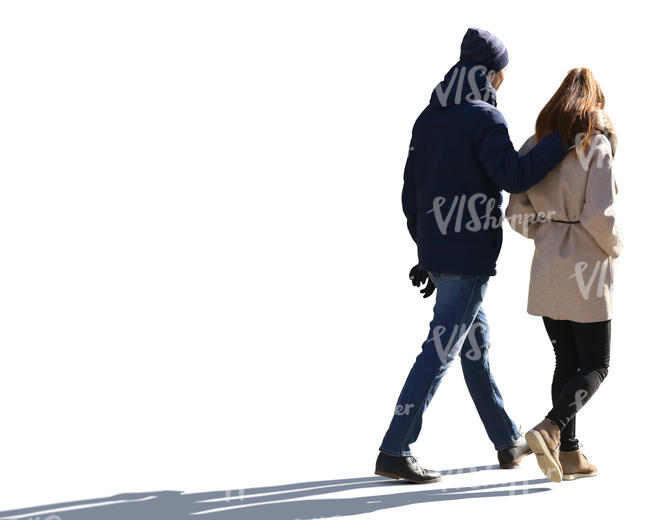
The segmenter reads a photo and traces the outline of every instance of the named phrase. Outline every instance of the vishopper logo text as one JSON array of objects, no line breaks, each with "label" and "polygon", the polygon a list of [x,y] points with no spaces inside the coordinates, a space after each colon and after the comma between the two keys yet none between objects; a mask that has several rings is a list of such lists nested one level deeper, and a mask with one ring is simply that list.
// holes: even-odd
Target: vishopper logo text
[{"label": "vishopper logo text", "polygon": [[595,145],[595,139],[592,139],[588,147],[587,153],[584,152],[583,145],[587,135],[586,133],[578,133],[575,138],[575,147],[578,160],[582,168],[586,172],[588,172],[594,155],[597,155],[597,160],[596,164],[597,168],[602,168],[603,166],[605,156],[602,152],[601,148]]},{"label": "vishopper logo text", "polygon": [[589,393],[584,389],[580,389],[575,392],[575,401],[570,404],[576,407],[576,414],[585,405],[589,397]]},{"label": "vishopper logo text", "polygon": [[[595,295],[598,298],[602,298],[604,294],[604,290],[607,284],[607,275],[610,265],[609,258],[602,261],[598,260],[591,268],[591,273],[588,272],[590,265],[584,261],[580,261],[575,264],[575,271],[569,278],[574,278],[577,284],[581,295],[584,300],[589,300],[592,293],[592,289],[597,280]],[[587,272],[588,277],[585,279],[584,272]]]},{"label": "vishopper logo text", "polygon": [[496,229],[501,226],[504,219],[521,220],[526,229],[532,223],[548,221],[557,213],[553,211],[525,214],[518,214],[511,217],[504,217],[499,209],[497,200],[482,193],[476,193],[468,197],[464,194],[455,196],[449,200],[443,196],[437,196],[433,199],[432,208],[428,210],[426,214],[433,214],[437,227],[442,235],[447,235],[450,229],[457,233],[463,230],[474,232],[491,229]]},{"label": "vishopper logo text", "polygon": [[470,92],[466,94],[464,100],[469,101],[476,100],[489,101],[490,93],[490,89],[486,89],[483,94],[477,83],[476,75],[479,71],[485,74],[489,81],[494,73],[494,71],[488,71],[487,67],[481,65],[477,65],[468,69],[465,67],[459,67],[454,70],[445,90],[442,88],[442,84],[437,85],[434,92],[441,106],[444,107],[448,106],[449,97],[455,88],[454,104],[460,104],[463,100],[462,95],[464,88],[464,82],[468,81],[470,88]]},{"label": "vishopper logo text", "polygon": [[483,342],[484,336],[484,332],[480,323],[474,322],[469,328],[464,324],[455,324],[446,341],[442,339],[446,335],[448,328],[442,325],[438,325],[431,330],[431,337],[428,341],[433,341],[439,359],[442,363],[449,362],[459,347],[467,340],[471,348],[465,353],[465,357],[470,361],[479,361],[487,350],[488,345]]},{"label": "vishopper logo text", "polygon": [[508,217],[505,217],[512,225],[521,224],[522,228],[522,232],[524,236],[529,236],[529,228],[532,224],[552,221],[553,216],[558,213],[554,210],[550,210],[546,212],[542,211],[538,213],[528,213],[514,214]]},{"label": "vishopper logo text", "polygon": [[[44,516],[45,517],[38,516],[34,516],[23,518],[23,520],[62,520],[61,517],[55,514],[50,514],[52,515]],[[10,518],[12,517],[7,517]]]},{"label": "vishopper logo text", "polygon": [[[243,501],[245,496],[245,491],[244,489],[240,489],[238,490],[226,490],[224,496],[226,502],[229,502],[231,500],[236,500]],[[237,492],[235,496],[234,491],[238,491]]]},{"label": "vishopper logo text", "polygon": [[405,415],[409,415],[412,408],[415,408],[415,404],[411,403],[407,403],[409,404],[397,404],[394,411],[394,415],[400,416]]}]

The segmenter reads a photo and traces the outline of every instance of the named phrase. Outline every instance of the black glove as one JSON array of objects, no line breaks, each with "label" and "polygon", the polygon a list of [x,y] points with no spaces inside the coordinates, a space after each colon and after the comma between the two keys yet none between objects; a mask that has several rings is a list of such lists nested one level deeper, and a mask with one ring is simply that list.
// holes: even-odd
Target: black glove
[{"label": "black glove", "polygon": [[431,279],[426,271],[420,270],[418,265],[415,265],[410,271],[409,278],[412,282],[413,286],[418,287],[426,283],[426,285],[420,292],[423,296],[424,299],[432,295],[436,287],[432,279]]}]

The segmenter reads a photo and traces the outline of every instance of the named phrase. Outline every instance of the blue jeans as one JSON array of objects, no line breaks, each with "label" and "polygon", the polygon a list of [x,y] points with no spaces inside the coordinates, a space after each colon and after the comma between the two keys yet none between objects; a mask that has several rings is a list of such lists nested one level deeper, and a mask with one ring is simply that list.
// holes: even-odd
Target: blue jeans
[{"label": "blue jeans", "polygon": [[465,382],[488,435],[496,450],[507,448],[520,436],[520,432],[505,410],[502,398],[490,371],[488,356],[489,344],[489,327],[482,305],[489,277],[440,273],[430,273],[437,287],[434,314],[429,333],[401,391],[390,426],[381,444],[380,451],[393,456],[411,456],[410,446],[418,437],[422,424],[422,416],[454,358],[460,353]]}]

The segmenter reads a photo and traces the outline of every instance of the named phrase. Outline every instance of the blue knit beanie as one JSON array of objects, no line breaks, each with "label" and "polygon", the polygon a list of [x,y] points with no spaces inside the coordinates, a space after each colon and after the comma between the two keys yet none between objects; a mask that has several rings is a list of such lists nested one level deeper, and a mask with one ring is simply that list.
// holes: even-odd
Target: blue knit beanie
[{"label": "blue knit beanie", "polygon": [[509,63],[508,52],[505,46],[496,36],[485,30],[474,28],[469,28],[464,37],[461,46],[461,54],[460,59],[478,65],[482,65],[495,72],[502,70]]}]

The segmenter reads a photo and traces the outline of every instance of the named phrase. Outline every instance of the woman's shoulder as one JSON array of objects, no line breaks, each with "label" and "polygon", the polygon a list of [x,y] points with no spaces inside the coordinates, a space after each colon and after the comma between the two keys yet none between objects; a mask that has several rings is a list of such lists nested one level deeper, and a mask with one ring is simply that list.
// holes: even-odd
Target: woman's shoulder
[{"label": "woman's shoulder", "polygon": [[521,147],[518,152],[520,157],[525,155],[533,149],[537,143],[536,137],[537,136],[533,135],[527,139]]}]

